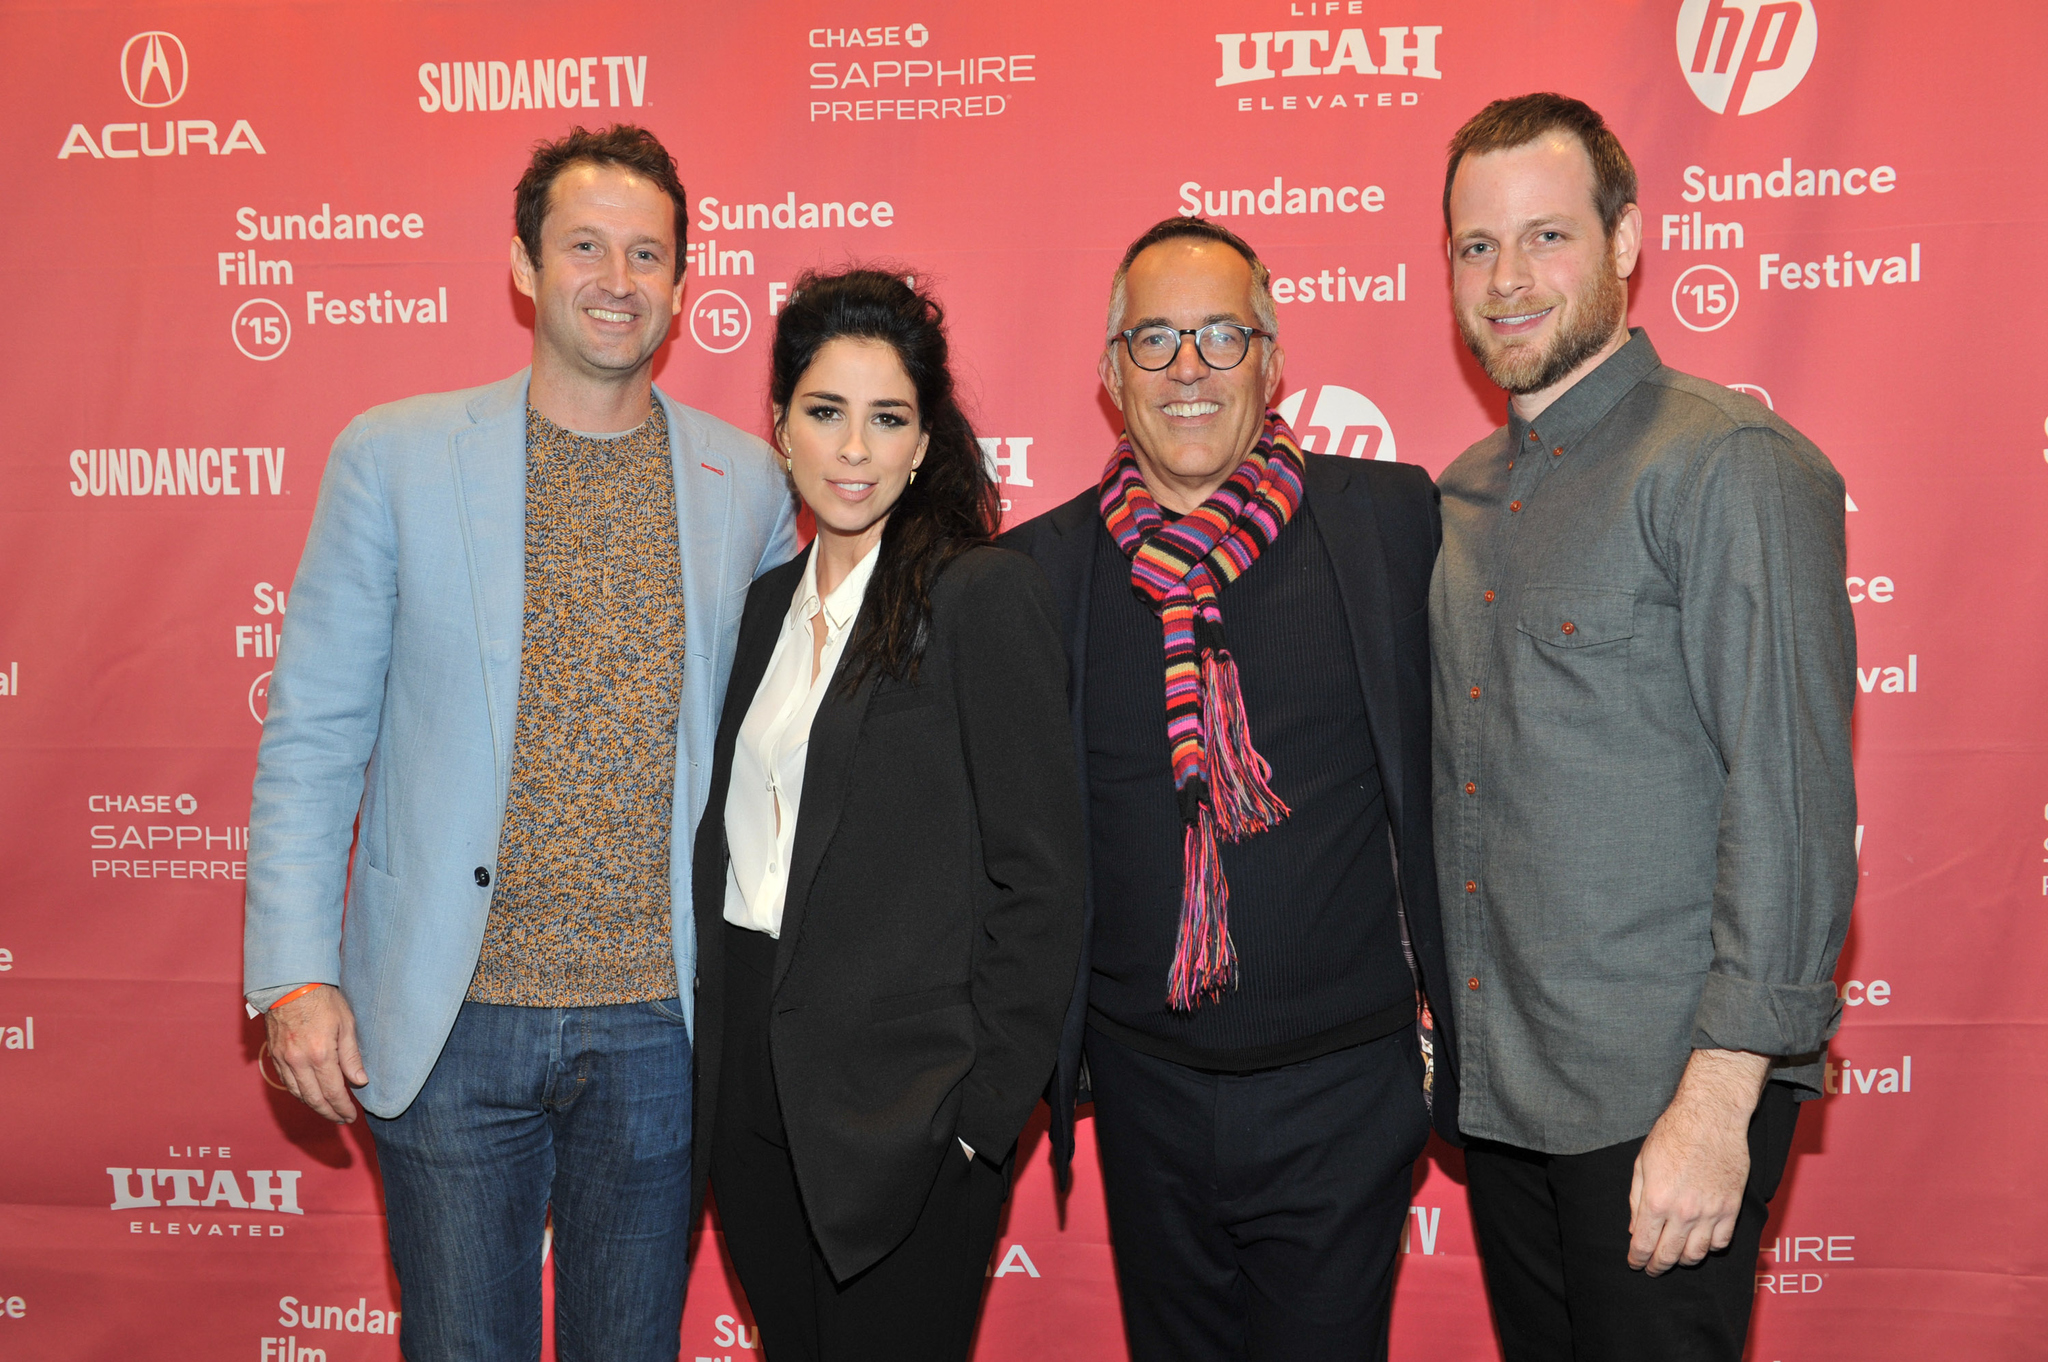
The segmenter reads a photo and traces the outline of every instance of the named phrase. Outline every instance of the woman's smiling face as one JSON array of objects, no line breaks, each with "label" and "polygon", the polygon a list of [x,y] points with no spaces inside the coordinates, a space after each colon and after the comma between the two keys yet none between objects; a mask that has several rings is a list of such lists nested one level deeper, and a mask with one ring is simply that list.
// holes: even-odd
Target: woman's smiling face
[{"label": "woman's smiling face", "polygon": [[929,438],[921,423],[915,388],[895,349],[883,341],[844,337],[825,343],[796,385],[787,410],[778,414],[777,435],[798,494],[813,513],[820,532],[864,541],[879,537],[886,518],[908,485],[911,474],[923,458]]}]

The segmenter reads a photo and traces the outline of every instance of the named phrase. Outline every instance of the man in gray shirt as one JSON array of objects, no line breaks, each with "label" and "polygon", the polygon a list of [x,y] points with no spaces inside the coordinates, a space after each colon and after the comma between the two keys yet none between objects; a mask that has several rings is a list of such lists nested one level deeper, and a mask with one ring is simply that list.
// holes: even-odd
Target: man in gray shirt
[{"label": "man in gray shirt", "polygon": [[1507,1359],[1739,1359],[1762,1225],[1788,1153],[1799,1100],[1820,1095],[1823,1047],[1840,1020],[1832,982],[1856,883],[1850,724],[1855,648],[1845,580],[1844,483],[1815,445],[1751,398],[1663,367],[1645,331],[1626,328],[1627,283],[1642,239],[1633,166],[1598,114],[1578,101],[1547,93],[1492,103],[1452,139],[1444,198],[1457,322],[1474,356],[1511,398],[1509,423],[1461,455],[1441,477],[1444,541],[1431,591],[1436,846],[1461,1066],[1470,1195],[1486,1277]]}]

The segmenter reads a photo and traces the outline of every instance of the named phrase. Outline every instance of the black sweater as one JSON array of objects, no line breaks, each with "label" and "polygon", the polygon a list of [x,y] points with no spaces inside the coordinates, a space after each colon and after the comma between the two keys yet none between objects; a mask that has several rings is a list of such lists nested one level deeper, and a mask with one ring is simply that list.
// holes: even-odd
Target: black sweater
[{"label": "black sweater", "polygon": [[1087,647],[1086,720],[1095,896],[1090,1024],[1129,1046],[1192,1067],[1241,1072],[1293,1063],[1396,1031],[1414,1018],[1414,986],[1401,943],[1385,806],[1361,689],[1332,565],[1311,511],[1304,505],[1250,570],[1222,592],[1225,635],[1238,667],[1253,744],[1272,766],[1271,785],[1293,812],[1275,828],[1221,849],[1229,892],[1228,921],[1239,959],[1239,986],[1220,1000],[1177,1014],[1165,1002],[1180,918],[1184,826],[1177,812],[1165,727],[1164,650],[1159,619],[1130,586],[1128,562],[1099,523]]}]

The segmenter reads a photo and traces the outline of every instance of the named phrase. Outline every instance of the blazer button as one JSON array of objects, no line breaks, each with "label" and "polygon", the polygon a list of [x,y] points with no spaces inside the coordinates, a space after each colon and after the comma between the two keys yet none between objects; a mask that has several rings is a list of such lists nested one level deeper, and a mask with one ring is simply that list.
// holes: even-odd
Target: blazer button
[{"label": "blazer button", "polygon": [[474,870],[475,883],[480,887],[488,887],[491,881],[490,871],[486,867],[480,866]]}]

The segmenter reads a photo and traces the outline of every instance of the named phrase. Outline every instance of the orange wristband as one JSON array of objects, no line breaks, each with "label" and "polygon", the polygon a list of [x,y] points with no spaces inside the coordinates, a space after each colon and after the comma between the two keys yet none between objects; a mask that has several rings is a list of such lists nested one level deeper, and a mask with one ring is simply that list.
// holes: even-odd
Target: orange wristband
[{"label": "orange wristband", "polygon": [[269,1007],[266,1011],[272,1010],[307,994],[324,985],[317,982],[303,985],[281,997]]}]

